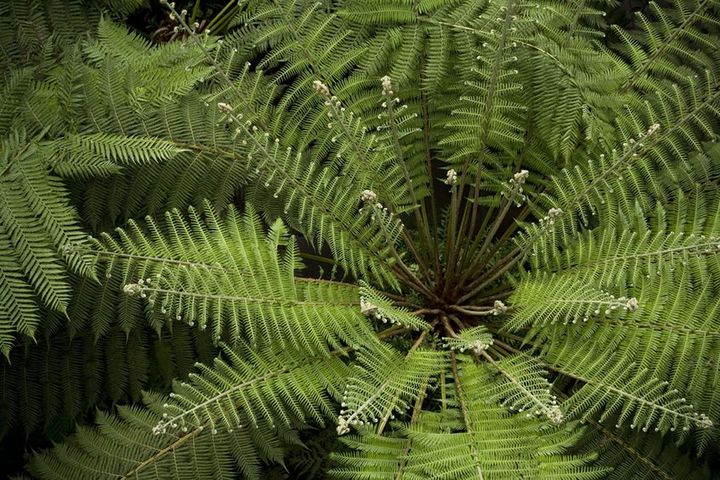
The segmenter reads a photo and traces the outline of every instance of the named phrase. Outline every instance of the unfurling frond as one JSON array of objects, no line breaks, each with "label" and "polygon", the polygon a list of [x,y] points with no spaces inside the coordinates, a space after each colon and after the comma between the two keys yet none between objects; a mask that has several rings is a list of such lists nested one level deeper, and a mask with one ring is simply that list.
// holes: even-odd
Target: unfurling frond
[{"label": "unfurling frond", "polygon": [[360,282],[360,308],[363,315],[370,318],[379,320],[385,323],[397,324],[405,327],[409,327],[415,329],[425,330],[429,328],[428,323],[418,316],[412,313],[406,308],[394,306],[390,300],[374,289],[363,282]]},{"label": "unfurling frond", "polygon": [[493,342],[492,334],[483,325],[463,330],[458,333],[457,337],[451,337],[445,339],[446,346],[451,349],[463,353],[467,350],[472,353],[477,354],[487,349]]}]

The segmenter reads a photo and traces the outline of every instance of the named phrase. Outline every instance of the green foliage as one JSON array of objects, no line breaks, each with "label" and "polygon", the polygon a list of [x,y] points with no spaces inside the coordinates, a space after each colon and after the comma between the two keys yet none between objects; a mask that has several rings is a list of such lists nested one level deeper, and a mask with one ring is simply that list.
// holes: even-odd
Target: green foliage
[{"label": "green foliage", "polygon": [[556,456],[575,442],[579,433],[563,428],[551,430],[540,422],[521,415],[509,415],[507,410],[495,404],[489,404],[483,392],[494,385],[492,378],[482,367],[464,365],[459,369],[455,382],[462,382],[463,388],[457,390],[457,394],[444,399],[441,412],[422,410],[411,424],[398,425],[397,435],[381,436],[365,429],[360,430],[360,435],[344,439],[343,443],[353,450],[336,455],[338,466],[331,473],[332,478],[358,479],[363,478],[436,478],[456,479],[475,478],[516,478],[520,475],[530,478],[570,478],[585,479],[602,478],[605,471],[587,466],[592,455],[572,455]]},{"label": "green foliage", "polygon": [[116,21],[144,2],[6,2],[0,6],[1,65],[6,68],[0,110],[0,348],[8,361],[0,366],[0,432],[8,440],[29,437],[19,449],[33,450],[26,472],[38,478],[310,478],[704,478],[717,466],[720,364],[720,161],[719,4],[714,0],[650,2],[628,27],[606,24],[610,1],[424,0],[419,2],[363,0],[330,3],[266,0],[228,2],[205,23],[206,2],[150,5],[156,45]]},{"label": "green foliage", "polygon": [[[147,400],[150,405],[148,409],[128,406],[119,407],[117,415],[99,413],[97,419],[99,429],[82,427],[73,438],[73,443],[59,447],[51,454],[35,456],[29,468],[30,472],[38,477],[64,479],[125,478],[213,478],[222,477],[231,478],[238,471],[248,478],[260,478],[260,468],[263,462],[281,460],[282,446],[296,441],[292,436],[275,431],[266,424],[262,424],[256,429],[241,429],[213,434],[210,429],[198,428],[177,434],[153,434],[152,429],[162,418],[160,400],[150,396]],[[88,465],[97,464],[94,468]]]},{"label": "green foliage", "polygon": [[27,436],[38,433],[57,440],[72,431],[75,422],[92,413],[97,405],[107,405],[123,402],[141,401],[143,389],[149,385],[161,389],[167,388],[173,379],[187,375],[197,360],[210,361],[216,353],[208,335],[202,336],[182,325],[176,325],[171,334],[168,330],[159,336],[138,328],[128,336],[116,326],[99,338],[88,334],[72,336],[62,330],[56,333],[43,332],[44,337],[37,345],[29,343],[12,351],[9,363],[2,364],[0,372],[0,389],[3,393],[0,405],[0,438],[17,430]]},{"label": "green foliage", "polygon": [[87,276],[93,275],[91,264],[80,255],[67,249],[73,245],[85,244],[85,236],[78,224],[78,217],[75,211],[68,203],[68,192],[60,180],[49,171],[48,151],[36,140],[28,139],[25,133],[17,132],[12,136],[6,138],[1,142],[2,157],[0,161],[0,244],[4,253],[0,266],[0,300],[4,306],[0,316],[0,352],[7,356],[11,348],[16,332],[33,338],[40,321],[37,303],[58,312],[66,314],[71,293],[67,271]]},{"label": "green foliage", "polygon": [[190,375],[191,383],[178,383],[170,395],[171,402],[163,405],[163,418],[153,431],[165,434],[168,429],[179,429],[183,432],[193,429],[209,427],[215,434],[220,427],[231,432],[236,428],[258,428],[260,424],[269,425],[272,430],[276,423],[289,428],[294,422],[313,419],[322,425],[323,416],[332,411],[325,390],[337,384],[339,379],[347,374],[347,367],[337,359],[311,357],[297,363],[291,351],[275,355],[268,352],[255,352],[246,348],[237,354],[228,349],[223,350],[228,362],[217,358],[212,369],[199,364],[200,373]]},{"label": "green foliage", "polygon": [[95,248],[107,276],[121,275],[125,293],[146,298],[160,319],[183,321],[202,330],[208,328],[213,338],[219,341],[224,335],[232,344],[244,339],[253,347],[278,334],[281,347],[319,353],[340,345],[341,340],[354,345],[370,333],[360,312],[357,289],[320,280],[296,279],[293,274],[301,265],[294,240],[281,222],[276,222],[267,234],[263,234],[259,217],[252,212],[241,216],[232,206],[222,221],[210,205],[206,204],[203,214],[191,208],[188,221],[177,211],[166,213],[164,226],[148,219],[147,234],[133,221],[127,230],[118,229],[117,239],[106,234]]},{"label": "green foliage", "polygon": [[611,467],[612,471],[607,478],[614,480],[627,479],[660,479],[664,480],[677,479],[702,479],[713,478],[707,464],[701,464],[695,459],[690,458],[674,444],[662,441],[662,437],[654,437],[641,433],[627,433],[619,434],[594,423],[580,443],[583,450],[590,452],[601,452],[597,463]]}]

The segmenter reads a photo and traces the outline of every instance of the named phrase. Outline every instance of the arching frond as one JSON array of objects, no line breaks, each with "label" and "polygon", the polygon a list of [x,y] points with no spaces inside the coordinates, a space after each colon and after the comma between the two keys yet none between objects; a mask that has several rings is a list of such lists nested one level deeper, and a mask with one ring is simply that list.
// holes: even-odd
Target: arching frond
[{"label": "arching frond", "polygon": [[119,406],[117,414],[99,413],[96,420],[99,428],[82,427],[71,441],[60,446],[51,452],[35,456],[29,468],[32,474],[40,477],[74,480],[103,478],[172,479],[214,478],[232,477],[238,470],[248,478],[260,479],[262,462],[281,460],[282,445],[294,440],[288,432],[271,428],[267,423],[262,423],[256,428],[235,429],[231,432],[226,428],[214,433],[209,429],[196,428],[192,430],[154,435],[152,429],[162,418],[162,397],[149,396],[149,408]]},{"label": "arching frond", "polygon": [[[150,385],[156,388],[168,388],[174,378],[184,378],[197,360],[209,361],[216,355],[209,335],[202,335],[183,325],[176,325],[171,332],[166,330],[159,335],[149,329],[138,328],[128,334],[114,325],[98,340],[91,334],[70,335],[63,329],[56,333],[42,332],[44,337],[36,344],[28,342],[12,351],[8,361],[0,364],[0,389],[2,393],[0,405],[0,438],[11,439],[19,435],[44,435],[48,438],[59,439],[72,432],[76,423],[95,410],[96,405],[103,403],[136,402],[141,401],[143,389]],[[42,318],[46,325],[51,319],[46,316]]]},{"label": "arching frond", "polygon": [[122,275],[125,292],[145,298],[156,312],[211,331],[216,341],[226,337],[232,344],[245,337],[251,345],[267,341],[283,346],[314,352],[325,352],[328,344],[336,346],[342,341],[353,344],[370,331],[361,312],[359,291],[355,288],[318,281],[308,282],[294,277],[300,263],[294,242],[281,222],[275,223],[267,237],[263,231],[259,219],[252,210],[241,216],[232,206],[224,218],[219,217],[208,203],[202,213],[191,208],[187,219],[177,211],[168,212],[162,225],[148,219],[147,228],[133,222],[127,230],[119,230],[116,238],[106,234],[97,243],[96,252],[107,273]]},{"label": "arching frond", "polygon": [[231,432],[235,429],[252,428],[268,425],[273,428],[277,425],[287,428],[306,418],[320,424],[330,415],[331,408],[326,390],[330,390],[334,395],[342,379],[348,375],[347,367],[336,357],[310,357],[297,361],[297,352],[288,351],[276,354],[267,350],[242,348],[239,353],[225,347],[223,359],[216,359],[212,369],[199,364],[200,371],[189,375],[190,382],[175,385],[169,401],[163,405],[163,417],[153,429],[154,434],[190,431],[207,428],[216,433],[220,428]]},{"label": "arching frond", "polygon": [[349,432],[351,426],[367,425],[394,418],[394,414],[409,409],[411,404],[422,392],[438,367],[442,367],[444,360],[442,353],[421,349],[412,351],[405,357],[388,346],[378,345],[372,349],[359,352],[358,362],[349,378],[342,396],[342,409],[338,421],[337,432],[341,435]]}]

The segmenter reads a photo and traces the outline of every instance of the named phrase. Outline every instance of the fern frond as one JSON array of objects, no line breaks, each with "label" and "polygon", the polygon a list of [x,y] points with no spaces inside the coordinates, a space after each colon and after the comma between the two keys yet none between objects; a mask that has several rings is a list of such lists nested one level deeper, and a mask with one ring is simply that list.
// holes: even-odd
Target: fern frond
[{"label": "fern frond", "polygon": [[23,132],[16,132],[13,136],[3,139],[0,160],[0,244],[5,245],[2,269],[2,294],[9,308],[3,310],[2,335],[0,351],[7,357],[11,343],[11,332],[32,336],[38,326],[38,317],[30,308],[31,298],[37,309],[41,305],[60,312],[66,311],[70,297],[70,288],[66,268],[85,276],[92,276],[94,272],[88,259],[77,253],[67,249],[86,244],[86,238],[79,226],[76,212],[69,204],[67,191],[59,179],[50,172],[42,150],[35,139],[27,139]]},{"label": "fern frond", "polygon": [[359,351],[356,367],[348,379],[343,396],[342,409],[338,418],[337,432],[341,435],[350,431],[350,426],[369,425],[387,417],[393,418],[395,413],[399,413],[409,408],[412,401],[421,394],[422,385],[427,383],[439,366],[442,367],[444,360],[442,353],[420,349],[412,351],[404,358],[400,353],[385,345],[378,345],[371,349]]},{"label": "fern frond", "polygon": [[559,372],[586,384],[562,404],[568,417],[591,416],[602,410],[600,417],[601,421],[613,414],[618,413],[617,425],[630,424],[630,428],[637,428],[646,431],[653,429],[664,432],[673,431],[679,427],[686,431],[693,426],[701,428],[710,428],[713,424],[705,414],[699,414],[677,390],[668,388],[668,383],[651,375],[647,369],[641,368],[611,350],[596,344],[589,345],[581,339],[569,337],[562,345],[554,346],[547,356],[549,362],[557,362],[562,367],[551,367]]},{"label": "fern frond", "polygon": [[260,425],[291,427],[294,422],[310,419],[322,426],[323,419],[328,417],[332,411],[326,391],[335,389],[348,374],[347,367],[336,357],[309,357],[298,361],[299,353],[290,351],[274,354],[266,350],[243,348],[237,353],[228,348],[224,348],[224,355],[228,360],[216,359],[212,369],[199,364],[200,371],[189,375],[190,383],[180,383],[176,385],[167,403],[163,405],[163,419],[152,429],[155,434],[165,434],[168,430],[184,432],[207,428],[215,434],[220,428],[231,432],[235,429],[256,428]]},{"label": "fern frond", "polygon": [[484,325],[461,330],[456,337],[450,337],[445,339],[445,346],[453,350],[463,353],[467,350],[474,353],[479,353],[487,349],[493,343],[493,339],[492,335]]},{"label": "fern frond", "polygon": [[331,471],[332,478],[354,479],[371,478],[433,478],[454,479],[487,478],[516,478],[518,474],[532,478],[568,478],[587,479],[602,478],[607,471],[589,465],[592,456],[573,456],[564,453],[581,432],[565,429],[550,430],[542,427],[538,420],[528,419],[521,415],[509,415],[505,409],[487,403],[482,393],[494,383],[488,372],[479,367],[463,363],[459,376],[465,397],[467,415],[465,421],[457,397],[448,398],[451,407],[443,412],[422,411],[416,422],[409,425],[399,425],[396,434],[383,437],[364,428],[358,436],[343,438],[342,442],[353,449],[355,453],[341,453],[334,456],[338,466]]},{"label": "fern frond", "polygon": [[281,345],[316,352],[326,351],[327,344],[338,346],[342,340],[354,344],[370,331],[360,311],[358,290],[315,282],[309,283],[293,277],[300,264],[293,239],[278,240],[286,235],[285,228],[277,225],[281,236],[265,238],[258,216],[251,210],[241,216],[232,206],[224,219],[219,218],[207,202],[203,214],[191,208],[188,221],[177,211],[166,213],[164,224],[159,225],[148,218],[148,234],[137,223],[131,223],[129,231],[119,230],[117,240],[106,234],[97,245],[97,253],[110,273],[116,272],[122,275],[125,292],[147,297],[150,305],[157,313],[198,326],[202,330],[208,327],[217,341],[224,337],[233,344],[243,336],[253,345],[263,341],[277,342]]},{"label": "fern frond", "polygon": [[717,65],[718,58],[710,52],[717,52],[718,45],[716,39],[703,33],[706,28],[718,24],[716,19],[718,5],[715,0],[694,0],[689,2],[674,2],[673,9],[665,8],[654,2],[649,3],[650,18],[641,12],[636,13],[638,22],[642,29],[641,35],[634,35],[617,26],[612,27],[623,42],[622,52],[626,55],[634,68],[629,78],[625,82],[622,88],[636,87],[643,90],[654,90],[662,78],[682,82],[691,74],[701,72],[709,67],[712,71]]},{"label": "fern frond", "polygon": [[0,364],[0,389],[2,393],[0,405],[0,436],[6,441],[20,435],[59,439],[72,432],[78,422],[102,403],[140,402],[143,389],[151,385],[155,388],[168,388],[173,379],[186,376],[197,360],[210,361],[216,354],[210,338],[182,325],[176,325],[172,332],[165,330],[159,335],[149,329],[138,328],[128,334],[113,324],[99,339],[91,332],[71,335],[63,325],[63,320],[46,314],[42,319],[45,326],[54,321],[61,324],[59,332],[43,331],[37,343],[26,342],[12,351],[8,361]]},{"label": "fern frond", "polygon": [[[101,133],[85,135],[71,135],[62,143],[56,142],[57,148],[73,159],[73,164],[84,157],[93,156],[103,157],[108,161],[120,165],[139,165],[147,163],[169,160],[181,153],[189,151],[188,149],[179,148],[175,143],[151,137],[125,137]],[[55,168],[59,167],[55,163]]]},{"label": "fern frond", "polygon": [[547,417],[552,424],[561,424],[564,418],[555,398],[551,393],[550,384],[546,379],[547,373],[540,362],[533,358],[521,355],[507,357],[499,361],[490,361],[491,365],[497,370],[502,378],[496,382],[495,386],[488,391],[488,399],[496,402],[512,411],[522,412],[527,410],[526,416],[533,415]]},{"label": "fern frond", "polygon": [[[512,78],[517,74],[513,64],[517,58],[515,50],[517,46],[515,39],[532,24],[531,19],[527,18],[528,12],[521,8],[514,0],[509,0],[505,5],[493,4],[490,9],[482,14],[483,29],[477,31],[479,36],[477,49],[479,65],[474,70],[476,80],[466,82],[466,87],[475,94],[461,96],[464,106],[453,111],[453,118],[448,125],[458,132],[449,136],[443,142],[453,145],[457,150],[452,156],[451,164],[457,166],[469,164],[465,158],[474,154],[486,155],[488,150],[509,151],[521,142],[524,129],[519,119],[526,107],[520,103],[517,94],[523,87]],[[458,170],[464,173],[469,172],[466,165]],[[457,159],[463,159],[459,164]]]},{"label": "fern frond", "polygon": [[380,292],[361,281],[360,284],[360,308],[364,315],[380,320],[384,323],[388,322],[419,330],[426,330],[430,327],[427,322],[404,307],[400,307],[393,305],[391,301]]},{"label": "fern frond", "polygon": [[588,451],[601,451],[596,464],[609,466],[613,470],[608,473],[607,480],[623,480],[627,478],[657,478],[663,480],[673,480],[677,479],[690,480],[711,478],[710,468],[705,464],[701,464],[695,459],[690,459],[671,443],[663,442],[663,437],[651,436],[637,432],[628,436],[623,432],[614,431],[594,422],[587,432],[587,438],[582,441],[582,449]]},{"label": "fern frond", "polygon": [[221,429],[214,435],[210,429],[198,428],[184,432],[153,435],[152,427],[162,420],[162,399],[155,395],[147,398],[148,408],[123,406],[117,408],[117,415],[100,412],[96,420],[99,428],[82,427],[70,441],[49,452],[34,457],[29,468],[30,472],[37,477],[76,480],[104,478],[169,479],[180,479],[232,477],[238,470],[251,479],[261,479],[261,466],[263,462],[280,460],[283,443],[283,433],[262,422],[257,429]]},{"label": "fern frond", "polygon": [[589,231],[575,237],[568,247],[572,250],[562,253],[550,248],[549,242],[539,246],[535,251],[545,266],[558,270],[568,269],[599,285],[608,285],[639,282],[641,278],[684,265],[694,261],[709,268],[714,261],[713,257],[720,251],[720,237],[691,234],[646,231],[642,233],[616,230],[609,228],[599,231]]},{"label": "fern frond", "polygon": [[505,324],[507,329],[516,330],[526,327],[531,324],[540,328],[557,323],[564,325],[574,324],[579,321],[586,322],[590,317],[601,315],[609,319],[617,319],[622,312],[635,311],[638,307],[638,302],[636,298],[617,297],[594,287],[583,279],[572,275],[565,275],[555,276],[543,275],[537,278],[526,280],[518,286],[511,299],[513,305],[517,310],[510,321]]}]

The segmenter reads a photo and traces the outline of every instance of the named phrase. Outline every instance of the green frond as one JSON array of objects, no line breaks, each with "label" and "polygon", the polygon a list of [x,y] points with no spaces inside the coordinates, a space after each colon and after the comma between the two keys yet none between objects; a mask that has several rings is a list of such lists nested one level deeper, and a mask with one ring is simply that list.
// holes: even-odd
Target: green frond
[{"label": "green frond", "polygon": [[[149,329],[139,328],[128,334],[114,325],[98,339],[92,334],[69,334],[63,325],[58,333],[43,331],[37,343],[27,342],[11,351],[8,362],[0,364],[0,437],[8,441],[16,435],[27,436],[43,435],[57,441],[74,430],[75,423],[94,411],[98,404],[141,401],[141,391],[147,387],[168,388],[173,379],[185,377],[197,359],[208,361],[216,355],[208,335],[202,335],[182,325],[175,326],[171,334],[167,329],[159,335]],[[45,325],[54,320],[53,315],[45,315],[42,320]]]},{"label": "green frond", "polygon": [[337,431],[341,435],[350,431],[350,427],[367,425],[394,418],[394,414],[399,414],[410,407],[412,402],[419,396],[437,371],[445,362],[444,356],[441,352],[419,349],[412,351],[404,356],[387,345],[379,344],[370,349],[360,351],[355,366],[348,379],[342,397],[342,408],[338,421]]},{"label": "green frond", "polygon": [[67,311],[71,292],[67,270],[86,276],[94,275],[91,263],[71,248],[86,245],[86,238],[78,224],[78,218],[74,209],[69,205],[68,192],[58,177],[51,173],[42,148],[35,139],[28,138],[22,131],[2,140],[0,163],[0,244],[4,247],[0,278],[1,292],[7,306],[0,315],[0,351],[7,356],[16,333],[33,337],[40,321],[35,310],[43,306],[59,312]]},{"label": "green frond", "polygon": [[[242,14],[242,20],[247,26],[241,33],[237,47],[244,61],[258,62],[259,68],[276,71],[274,83],[285,84],[283,97],[278,101],[278,111],[284,113],[273,118],[274,136],[282,133],[284,138],[293,139],[305,134],[301,130],[305,125],[305,119],[322,109],[322,102],[312,96],[312,82],[319,79],[333,88],[353,67],[363,55],[363,48],[357,48],[355,33],[333,14],[329,14],[318,4],[295,2],[286,3],[274,2],[250,3],[250,8]],[[312,134],[309,138],[321,137],[317,133],[326,127],[322,124],[306,134]]]},{"label": "green frond", "polygon": [[452,119],[449,126],[457,131],[442,142],[450,144],[457,149],[452,158],[461,160],[458,164],[463,163],[469,165],[466,157],[474,155],[486,155],[489,150],[508,151],[516,147],[522,140],[524,130],[520,118],[527,107],[519,101],[518,94],[523,87],[512,78],[517,75],[515,67],[517,42],[514,41],[534,24],[528,12],[511,0],[504,4],[494,3],[481,16],[482,30],[478,29],[474,45],[478,63],[473,70],[473,80],[465,82],[467,94],[462,96],[463,107],[454,110]]},{"label": "green frond", "polygon": [[[561,252],[548,244],[539,245],[536,251],[538,259],[545,266],[554,270],[567,269],[579,275],[581,279],[599,285],[621,285],[637,282],[648,275],[657,276],[658,272],[679,267],[691,262],[709,269],[715,262],[714,256],[720,249],[720,237],[701,234],[645,231],[646,232],[619,231],[608,228],[585,232],[571,239],[567,246],[568,250]],[[590,286],[586,283],[583,289]]]},{"label": "green frond", "polygon": [[718,3],[714,0],[694,0],[683,2],[671,2],[673,7],[665,7],[655,2],[649,2],[649,17],[641,12],[636,13],[641,30],[640,35],[635,35],[616,26],[612,27],[623,43],[621,51],[628,59],[633,68],[632,73],[622,86],[626,88],[635,87],[644,90],[654,90],[662,80],[667,79],[676,82],[684,82],[685,78],[708,69],[716,70],[719,58],[715,54],[718,48],[717,39],[703,33],[708,28],[714,29],[717,25]]},{"label": "green frond", "polygon": [[[686,225],[667,218],[667,213],[661,217],[679,229],[680,233],[653,232],[635,233],[627,231],[620,233],[610,230],[588,232],[572,240],[565,251],[539,249],[536,260],[550,268],[568,272],[555,276],[524,280],[515,294],[518,312],[507,324],[510,329],[532,325],[525,335],[534,342],[545,338],[554,346],[563,345],[563,355],[594,342],[604,342],[616,350],[614,357],[626,369],[646,370],[648,375],[669,383],[665,390],[679,390],[694,406],[714,420],[718,418],[718,400],[714,394],[700,393],[717,378],[718,370],[714,358],[718,343],[716,312],[718,308],[715,283],[706,280],[717,271],[717,243],[713,213],[693,217],[682,207],[677,207],[675,215],[690,223]],[[699,450],[706,450],[714,437],[713,431],[701,430],[693,434]],[[710,212],[716,212],[716,205],[705,203]],[[622,356],[636,360],[634,366]],[[524,311],[522,303],[534,306]],[[609,295],[608,290],[623,297]]]},{"label": "green frond", "polygon": [[284,433],[263,422],[256,428],[233,429],[222,429],[215,433],[208,429],[197,428],[186,432],[155,434],[151,430],[162,418],[162,398],[155,395],[148,397],[149,408],[123,406],[118,408],[116,415],[102,412],[97,415],[97,428],[81,427],[71,440],[46,453],[34,457],[29,467],[30,472],[37,478],[73,480],[107,478],[163,479],[232,478],[239,471],[248,478],[260,479],[262,463],[281,460]]},{"label": "green frond", "polygon": [[526,416],[531,415],[547,417],[552,424],[560,424],[564,420],[563,415],[550,389],[550,382],[546,379],[547,373],[540,362],[534,358],[522,355],[513,355],[496,362],[490,362],[499,374],[499,378],[494,386],[488,390],[488,400],[497,402],[511,411],[526,412]]},{"label": "green frond", "polygon": [[232,206],[222,218],[206,203],[202,212],[191,209],[186,218],[177,211],[166,213],[163,223],[159,224],[148,218],[146,228],[132,221],[127,231],[119,229],[116,238],[105,234],[96,244],[96,255],[108,274],[121,275],[124,292],[145,298],[156,314],[197,326],[202,330],[208,329],[217,341],[225,338],[233,344],[244,337],[252,345],[267,342],[317,353],[326,351],[327,345],[338,346],[343,341],[354,345],[371,331],[361,312],[359,290],[318,281],[310,282],[295,278],[296,271],[301,264],[294,241],[278,223],[266,238],[257,215],[251,210],[241,216]]},{"label": "green frond", "polygon": [[537,278],[525,279],[513,294],[511,301],[516,312],[505,325],[509,330],[518,330],[531,325],[540,328],[558,323],[564,325],[587,322],[590,317],[602,315],[604,319],[618,321],[638,308],[637,298],[618,297],[594,287],[581,277],[570,275],[542,275]]},{"label": "green frond", "polygon": [[417,315],[409,311],[407,308],[394,306],[392,302],[380,292],[361,281],[360,284],[360,307],[363,314],[369,317],[377,319],[385,323],[397,324],[406,327],[419,330],[426,330],[430,327],[427,322]]},{"label": "green frond", "polygon": [[342,16],[357,24],[364,25],[382,25],[395,23],[402,24],[410,23],[416,20],[416,7],[412,2],[402,1],[398,1],[390,3],[365,0],[361,0],[350,3],[352,4],[346,6]]},{"label": "green frond", "polygon": [[[643,96],[642,103],[635,107],[625,107],[629,114],[627,118],[619,122],[624,142],[632,143],[638,135],[642,136],[644,122],[660,124],[662,129],[657,139],[648,150],[646,155],[652,162],[651,166],[644,167],[647,171],[640,175],[645,178],[650,178],[652,166],[659,168],[674,180],[694,174],[687,163],[690,153],[703,151],[702,143],[708,140],[715,140],[714,127],[720,118],[720,91],[718,81],[706,71],[702,77],[689,79],[688,84],[684,89],[676,85],[657,90],[651,95]],[[631,180],[634,184],[643,180],[637,175]],[[656,191],[661,191],[658,187],[653,185]]]},{"label": "green frond", "polygon": [[481,325],[475,327],[464,329],[459,332],[457,337],[445,338],[445,346],[451,349],[462,353],[466,350],[479,353],[479,352],[488,348],[493,343],[492,339],[492,335],[485,326]]},{"label": "green frond", "polygon": [[[463,363],[459,375],[466,407],[459,406],[456,398],[449,398],[450,408],[443,413],[423,410],[414,423],[407,425],[398,424],[396,432],[391,435],[381,436],[367,429],[360,430],[360,435],[341,439],[353,452],[334,454],[337,465],[331,472],[332,478],[355,479],[411,479],[434,478],[460,479],[479,478],[516,478],[520,475],[530,478],[565,478],[586,479],[603,478],[607,471],[590,465],[593,456],[573,456],[566,452],[581,432],[571,428],[549,429],[536,420],[527,418],[522,414],[511,415],[502,407],[488,404],[483,394],[494,382],[487,371],[468,363]],[[467,413],[463,421],[463,407]]]},{"label": "green frond", "polygon": [[212,368],[198,364],[199,372],[189,374],[189,383],[182,382],[175,385],[169,401],[163,405],[163,417],[153,429],[156,434],[193,431],[197,429],[210,429],[214,435],[221,428],[230,432],[235,429],[258,428],[262,425],[289,427],[306,419],[320,425],[333,411],[326,389],[337,395],[336,389],[349,373],[347,367],[336,357],[302,357],[301,353],[288,350],[275,354],[266,349],[252,349],[241,347],[239,353],[227,348],[223,349],[225,359],[216,359]]},{"label": "green frond", "polygon": [[627,434],[609,429],[602,425],[593,423],[588,429],[586,438],[582,440],[581,448],[586,451],[601,452],[596,463],[612,469],[606,478],[610,480],[640,479],[681,480],[699,480],[712,478],[710,469],[706,464],[702,464],[696,459],[691,459],[673,444],[668,442],[663,442],[663,437],[649,435],[641,433]]},{"label": "green frond", "polygon": [[606,347],[569,336],[562,344],[554,345],[546,355],[549,364],[553,370],[577,380],[585,384],[561,405],[569,418],[582,417],[589,417],[601,411],[600,417],[601,421],[613,414],[618,414],[617,426],[621,426],[629,422],[631,429],[637,428],[646,431],[674,431],[679,427],[686,431],[691,427],[711,428],[713,424],[705,413],[699,414],[677,390],[668,387],[668,382],[653,376],[648,370],[627,359],[622,352],[618,353]]},{"label": "green frond", "polygon": [[[84,158],[97,156],[119,165],[141,165],[146,163],[170,160],[180,153],[190,151],[187,149],[179,148],[176,144],[160,139],[148,137],[127,137],[98,133],[86,135],[74,135],[68,136],[64,143],[56,142],[57,147],[75,163]],[[56,163],[54,168],[59,168]]]}]

